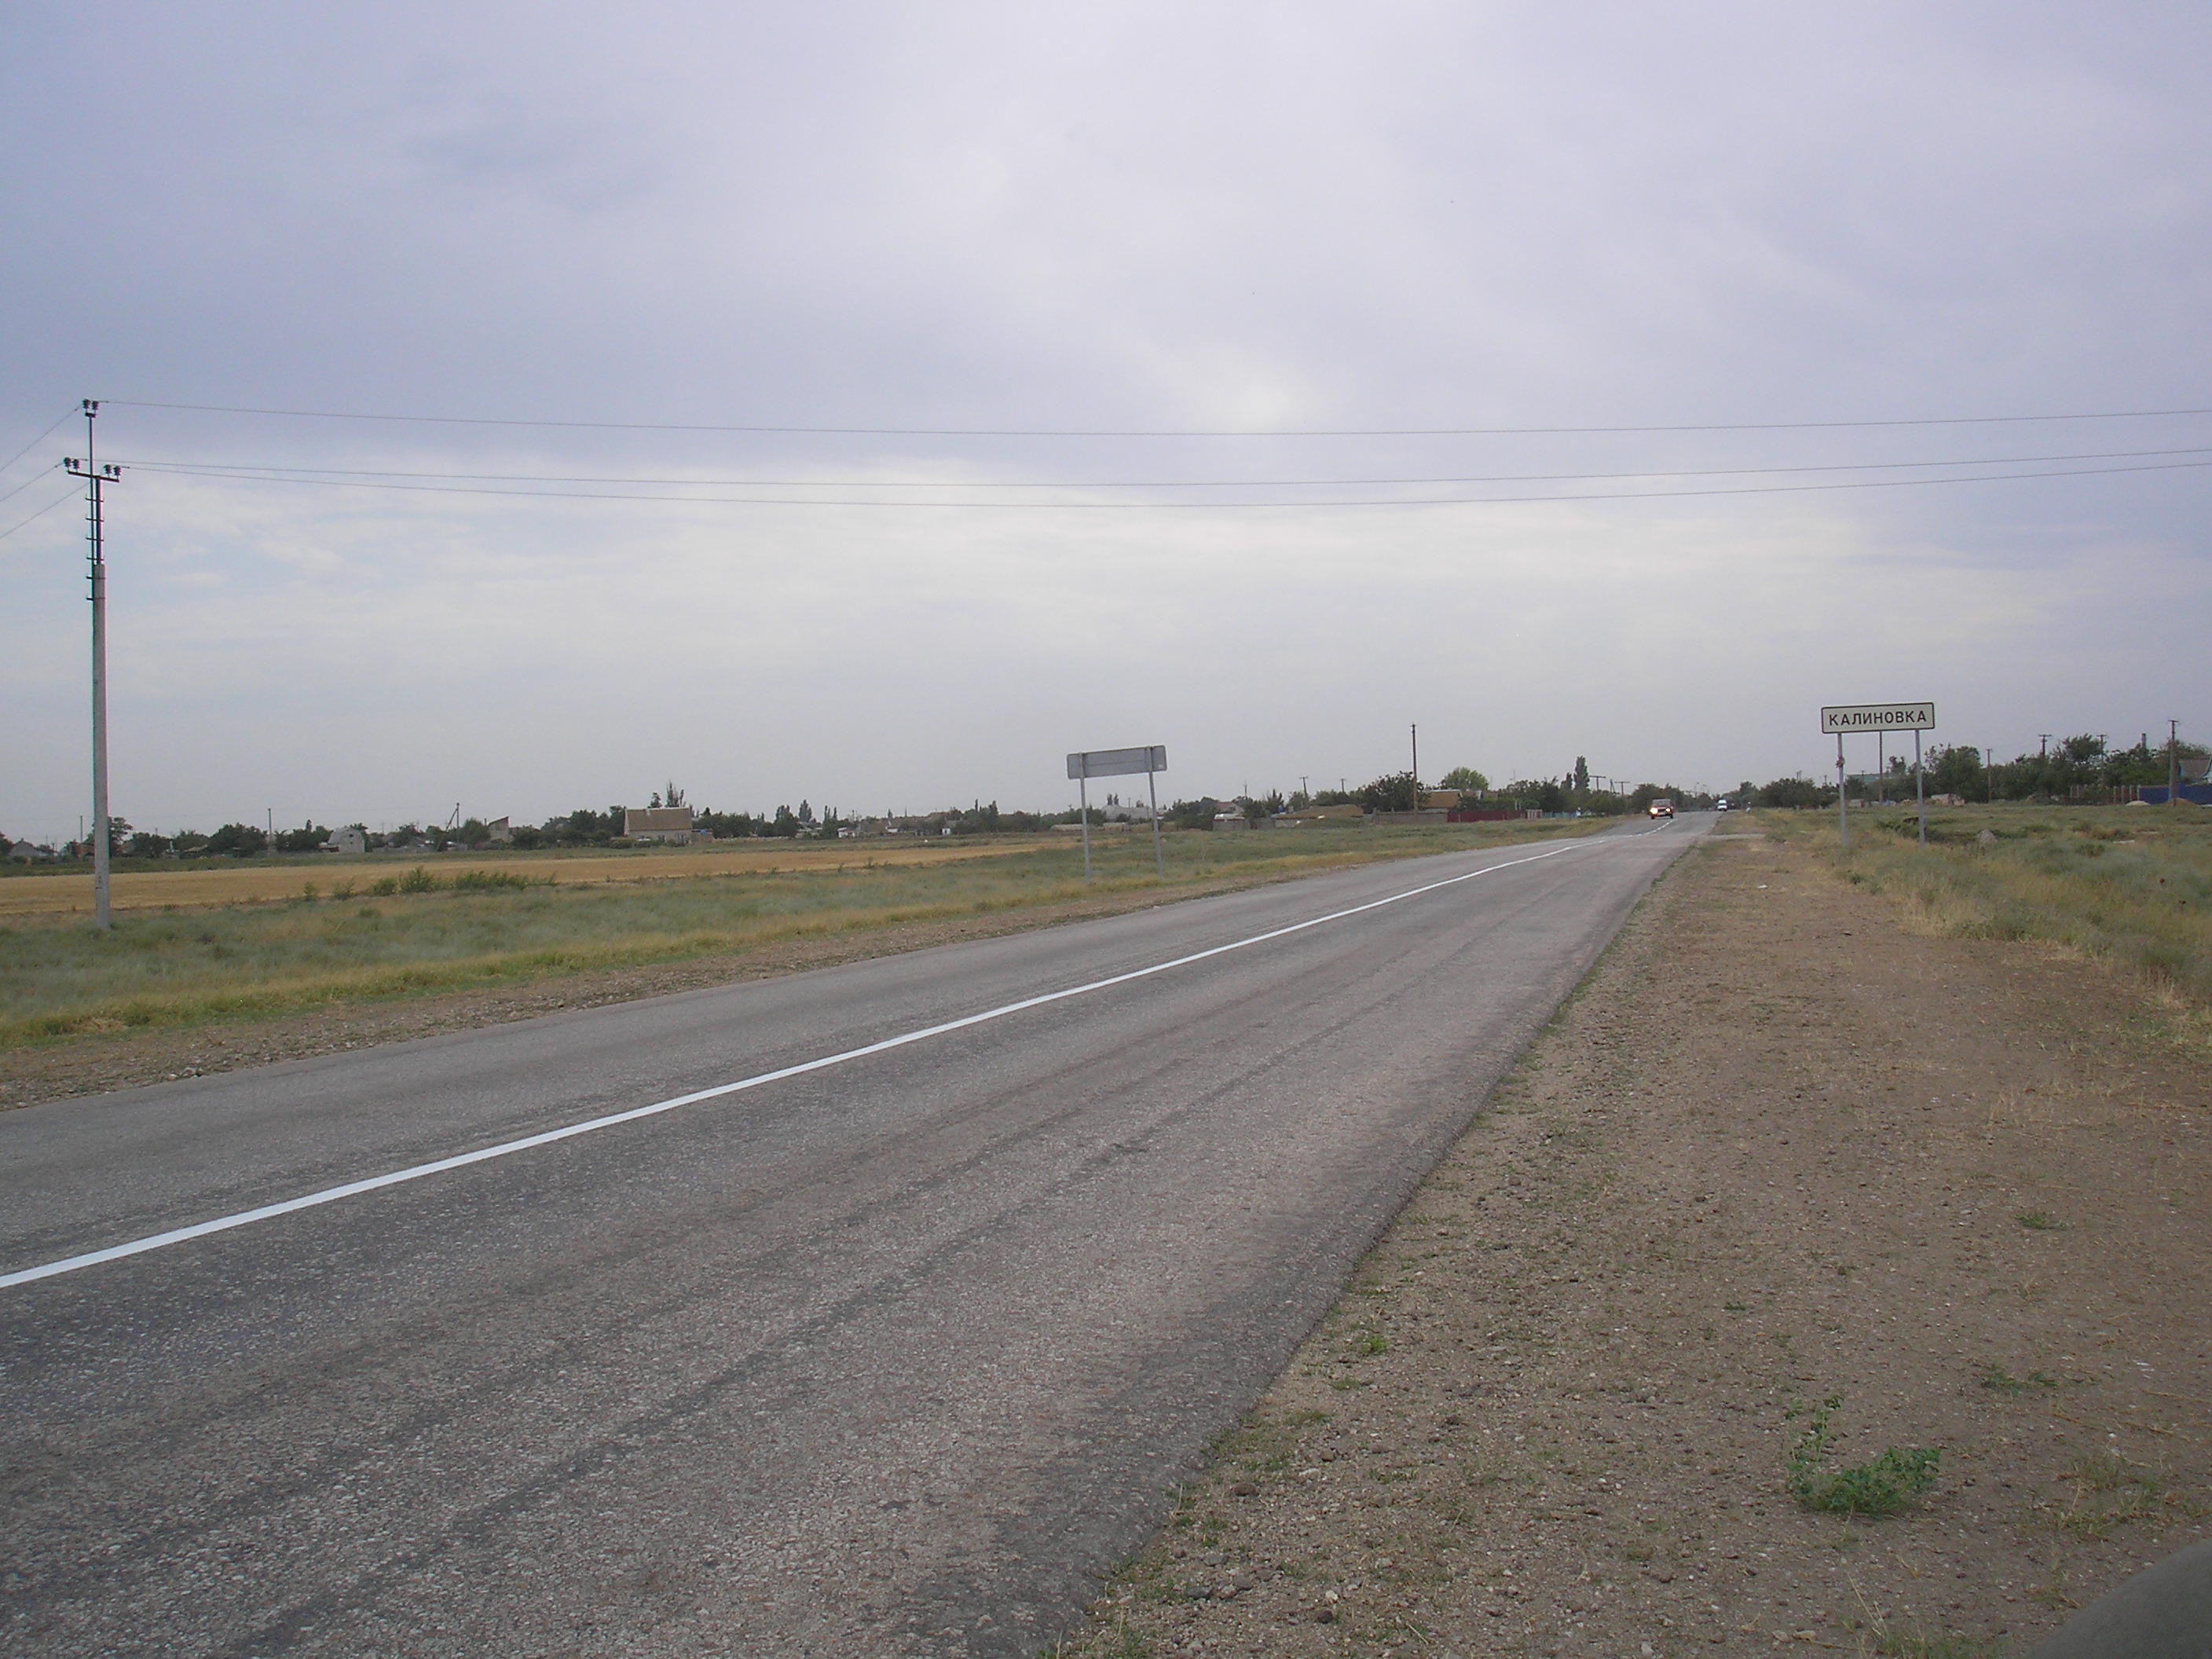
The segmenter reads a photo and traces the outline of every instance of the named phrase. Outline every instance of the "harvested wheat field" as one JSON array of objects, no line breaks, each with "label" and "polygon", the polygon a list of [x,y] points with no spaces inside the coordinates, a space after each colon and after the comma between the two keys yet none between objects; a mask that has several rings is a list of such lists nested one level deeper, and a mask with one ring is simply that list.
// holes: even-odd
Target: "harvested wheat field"
[{"label": "harvested wheat field", "polygon": [[[261,860],[216,868],[118,868],[111,877],[111,907],[117,911],[199,908],[296,900],[310,884],[319,894],[347,896],[402,878],[419,864],[448,884],[455,874],[511,877],[534,884],[580,884],[679,880],[722,875],[834,872],[846,869],[915,867],[1030,853],[1045,838],[1024,837],[950,844],[754,840],[662,851],[434,855],[420,860],[394,854],[330,859],[319,862]],[[91,914],[94,881],[88,873],[15,875],[0,881],[0,917]]]},{"label": "harvested wheat field", "polygon": [[1911,895],[1851,884],[1805,840],[1766,840],[1740,822],[1680,862],[1357,1272],[1341,1300],[1214,1462],[1180,1492],[1170,1524],[1104,1588],[1092,1626],[1062,1645],[1079,1655],[1665,1656],[1818,1651],[1954,1659],[2021,1652],[2081,1605],[2212,1525],[2212,1198],[2203,1025],[2194,1006],[2067,945],[1935,936]]}]

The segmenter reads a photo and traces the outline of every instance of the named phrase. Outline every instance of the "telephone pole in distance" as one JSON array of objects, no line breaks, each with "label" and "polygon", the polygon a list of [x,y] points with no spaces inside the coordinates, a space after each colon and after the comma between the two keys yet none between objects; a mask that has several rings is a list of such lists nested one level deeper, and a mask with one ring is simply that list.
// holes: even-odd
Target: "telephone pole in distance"
[{"label": "telephone pole in distance", "polygon": [[103,538],[104,486],[119,479],[119,466],[95,462],[93,425],[99,404],[89,398],[82,402],[87,426],[87,454],[82,460],[70,457],[64,463],[70,475],[87,481],[87,526],[89,596],[92,607],[92,708],[94,926],[102,932],[110,928],[110,830],[106,731],[106,587]]}]

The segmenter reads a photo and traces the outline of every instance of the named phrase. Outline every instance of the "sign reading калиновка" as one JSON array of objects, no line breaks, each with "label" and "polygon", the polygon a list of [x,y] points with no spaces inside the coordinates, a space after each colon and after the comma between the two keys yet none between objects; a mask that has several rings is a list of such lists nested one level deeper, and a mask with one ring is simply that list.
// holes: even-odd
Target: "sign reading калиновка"
[{"label": "sign reading \u043a\u0430\u043b\u0438\u043d\u043e\u0432\u043a\u0430", "polygon": [[1936,726],[1935,706],[1931,702],[1859,706],[1832,706],[1821,708],[1821,725],[1824,734],[1844,735],[1859,732],[1932,730]]}]

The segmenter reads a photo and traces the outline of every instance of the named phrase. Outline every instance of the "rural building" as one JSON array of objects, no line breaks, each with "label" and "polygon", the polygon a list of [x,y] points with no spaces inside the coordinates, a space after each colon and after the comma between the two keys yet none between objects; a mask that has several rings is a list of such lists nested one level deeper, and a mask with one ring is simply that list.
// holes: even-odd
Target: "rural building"
[{"label": "rural building", "polygon": [[693,840],[693,810],[689,806],[625,809],[623,836],[634,841],[688,844]]},{"label": "rural building", "polygon": [[333,830],[319,850],[326,853],[343,854],[361,854],[366,852],[365,833],[361,826]]},{"label": "rural building", "polygon": [[33,844],[27,841],[17,841],[9,847],[8,856],[14,861],[27,863],[51,860],[53,856],[52,850]]},{"label": "rural building", "polygon": [[509,817],[504,816],[490,822],[486,827],[488,840],[494,843],[512,844],[514,836]]}]

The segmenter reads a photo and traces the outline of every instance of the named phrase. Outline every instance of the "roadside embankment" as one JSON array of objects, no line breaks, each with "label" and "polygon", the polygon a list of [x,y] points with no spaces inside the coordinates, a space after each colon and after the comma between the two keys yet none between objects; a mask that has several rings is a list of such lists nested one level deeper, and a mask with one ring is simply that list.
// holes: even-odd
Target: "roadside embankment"
[{"label": "roadside embankment", "polygon": [[2053,945],[1902,928],[1899,898],[1851,884],[1810,850],[1737,822],[1680,861],[1358,1269],[1338,1304],[1208,1469],[1185,1487],[1170,1525],[1109,1583],[1069,1655],[1670,1655],[1817,1650],[1953,1659],[2019,1651],[2110,1586],[2204,1533],[2212,1514],[2212,1173],[2203,1066],[2141,983]]}]

